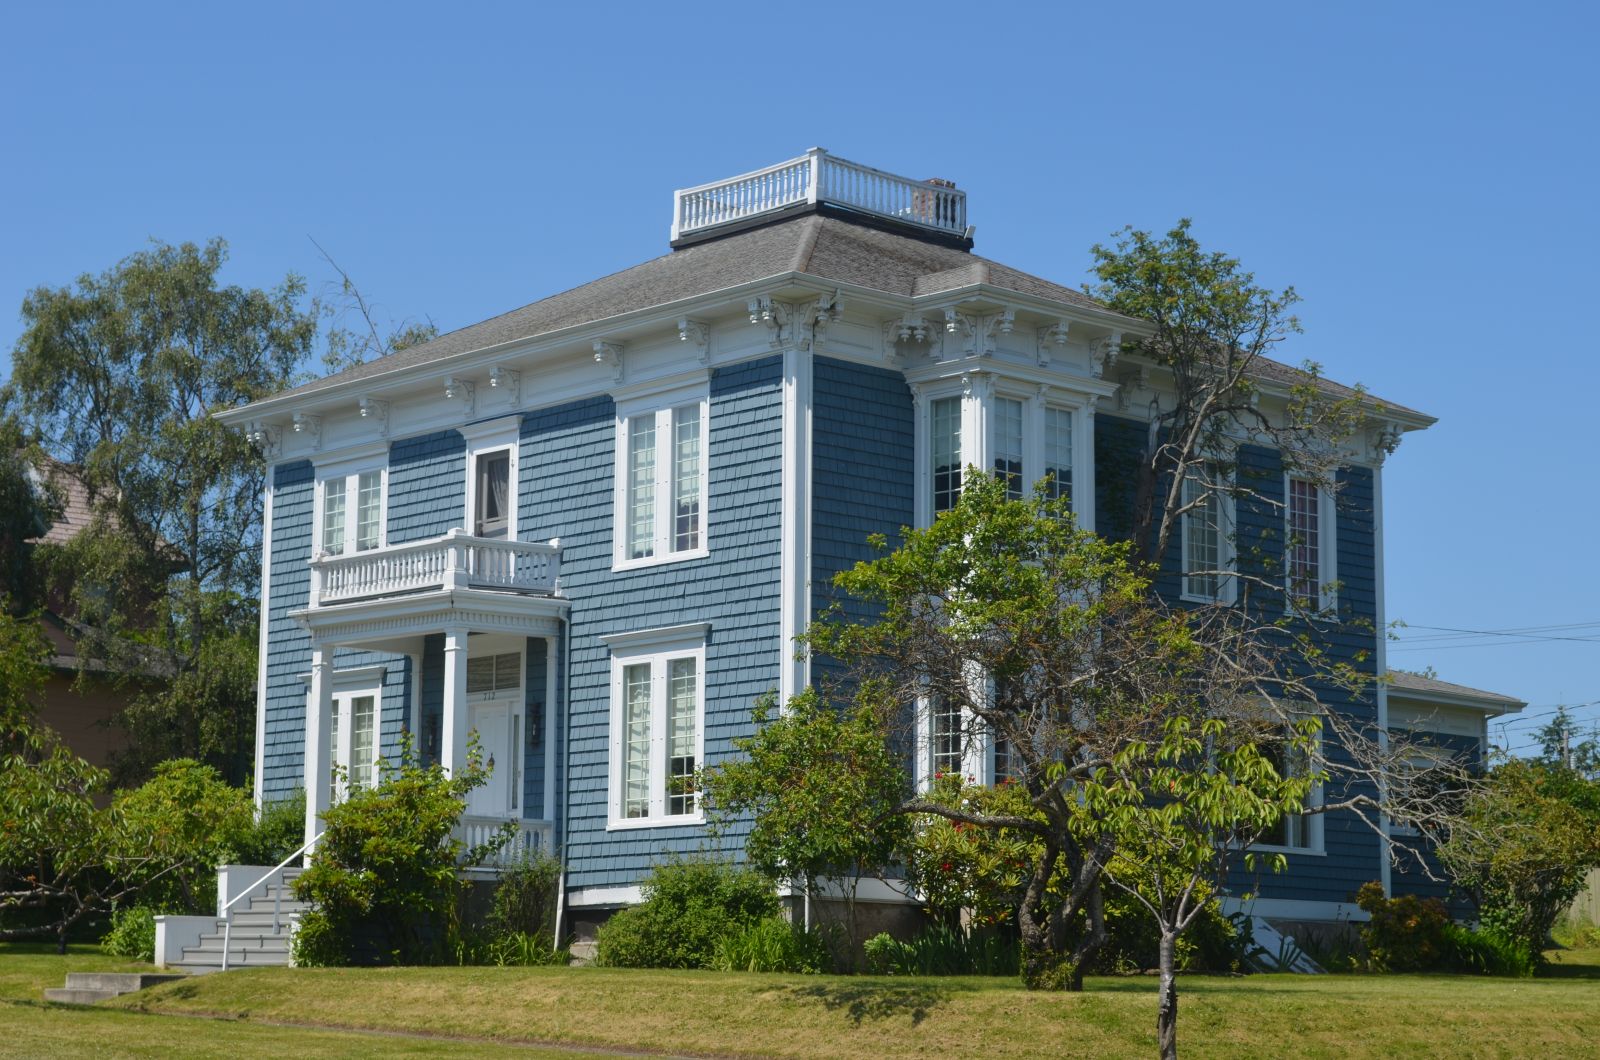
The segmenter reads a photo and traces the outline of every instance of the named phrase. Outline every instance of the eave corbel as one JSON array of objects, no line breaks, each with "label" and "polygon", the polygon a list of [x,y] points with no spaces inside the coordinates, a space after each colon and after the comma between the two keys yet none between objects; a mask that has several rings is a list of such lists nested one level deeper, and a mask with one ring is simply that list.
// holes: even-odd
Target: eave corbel
[{"label": "eave corbel", "polygon": [[258,420],[250,422],[245,433],[246,440],[258,449],[266,459],[271,460],[282,454],[282,429],[277,425]]},{"label": "eave corbel", "polygon": [[677,323],[679,340],[694,349],[698,363],[702,365],[710,365],[710,327],[707,323],[687,318],[680,318]]},{"label": "eave corbel", "polygon": [[360,417],[376,425],[380,437],[387,437],[388,433],[389,402],[368,396],[362,396],[358,402],[358,409]]},{"label": "eave corbel", "polygon": [[514,406],[520,402],[520,390],[521,372],[504,366],[496,365],[491,370],[489,376],[489,387],[497,392],[505,394],[509,404]]},{"label": "eave corbel", "polygon": [[625,343],[598,339],[592,343],[595,362],[604,366],[611,371],[613,382],[618,383],[623,382],[625,365],[624,361]]},{"label": "eave corbel", "polygon": [[[1094,378],[1103,378],[1105,373],[1114,368],[1121,351],[1122,335],[1121,331],[1113,331],[1107,336],[1091,344],[1091,370]],[[1147,370],[1146,373],[1144,377],[1147,383]]]},{"label": "eave corbel", "polygon": [[444,385],[444,395],[447,401],[460,401],[465,416],[472,416],[476,410],[476,390],[475,383],[461,377],[451,376],[446,378]]},{"label": "eave corbel", "polygon": [[1037,362],[1039,366],[1046,367],[1050,365],[1054,354],[1063,350],[1069,341],[1070,321],[1065,318],[1060,318],[1055,323],[1040,327],[1036,330],[1037,346]]},{"label": "eave corbel", "polygon": [[292,425],[293,432],[306,438],[310,442],[311,449],[321,449],[323,419],[321,415],[298,411],[293,414]]},{"label": "eave corbel", "polygon": [[1138,393],[1150,389],[1150,372],[1148,366],[1139,365],[1130,368],[1122,373],[1118,381],[1117,401],[1119,409],[1126,411],[1130,409]]}]

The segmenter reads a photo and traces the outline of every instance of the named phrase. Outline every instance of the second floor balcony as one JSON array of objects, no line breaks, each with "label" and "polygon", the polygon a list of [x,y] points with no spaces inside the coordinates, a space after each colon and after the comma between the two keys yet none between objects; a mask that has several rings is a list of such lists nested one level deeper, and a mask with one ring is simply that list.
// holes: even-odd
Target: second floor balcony
[{"label": "second floor balcony", "polygon": [[468,589],[547,597],[560,596],[560,547],[557,541],[542,543],[473,537],[458,529],[441,536],[341,555],[316,555],[310,562],[311,577],[309,610],[458,589]]}]

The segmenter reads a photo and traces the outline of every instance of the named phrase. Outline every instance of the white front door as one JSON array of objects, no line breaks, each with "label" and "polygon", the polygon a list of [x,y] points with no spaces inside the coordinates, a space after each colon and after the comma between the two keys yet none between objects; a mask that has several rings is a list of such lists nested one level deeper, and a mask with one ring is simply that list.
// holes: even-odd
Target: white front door
[{"label": "white front door", "polygon": [[483,763],[492,766],[487,783],[468,794],[467,813],[474,816],[515,816],[519,803],[515,796],[515,785],[521,773],[516,760],[517,740],[514,728],[516,719],[510,702],[472,703],[469,712],[469,729],[476,731]]}]

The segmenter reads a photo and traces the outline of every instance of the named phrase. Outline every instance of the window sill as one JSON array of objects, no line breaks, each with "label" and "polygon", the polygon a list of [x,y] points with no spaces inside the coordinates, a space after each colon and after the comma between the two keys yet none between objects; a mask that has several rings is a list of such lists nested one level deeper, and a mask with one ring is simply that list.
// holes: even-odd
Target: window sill
[{"label": "window sill", "polygon": [[637,559],[619,560],[614,559],[611,571],[615,573],[666,565],[681,562],[707,558],[710,554],[708,547],[685,551]]},{"label": "window sill", "polygon": [[1244,849],[1248,853],[1256,853],[1287,854],[1323,857],[1327,856],[1326,850],[1309,847],[1300,847],[1271,844],[1253,844]]},{"label": "window sill", "polygon": [[688,826],[696,826],[705,824],[705,816],[702,810],[693,814],[670,817],[615,819],[608,820],[606,828],[608,832]]}]

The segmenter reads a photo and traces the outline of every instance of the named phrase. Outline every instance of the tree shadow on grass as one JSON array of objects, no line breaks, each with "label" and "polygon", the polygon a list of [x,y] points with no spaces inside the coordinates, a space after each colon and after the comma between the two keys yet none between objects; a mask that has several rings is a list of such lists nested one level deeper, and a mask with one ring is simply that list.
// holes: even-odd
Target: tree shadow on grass
[{"label": "tree shadow on grass", "polygon": [[789,993],[797,999],[820,1001],[827,1010],[843,1012],[853,1025],[858,1027],[867,1020],[884,1020],[906,1015],[914,1026],[920,1024],[935,1007],[946,1002],[952,991],[944,986],[923,983],[899,984],[862,982],[845,984],[824,984],[792,987]]}]

